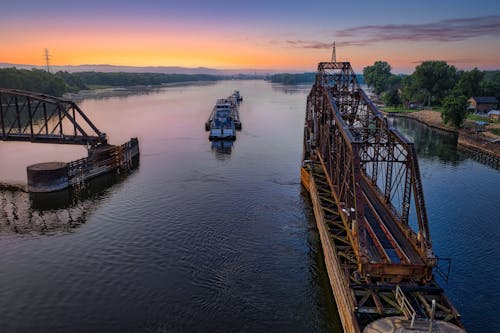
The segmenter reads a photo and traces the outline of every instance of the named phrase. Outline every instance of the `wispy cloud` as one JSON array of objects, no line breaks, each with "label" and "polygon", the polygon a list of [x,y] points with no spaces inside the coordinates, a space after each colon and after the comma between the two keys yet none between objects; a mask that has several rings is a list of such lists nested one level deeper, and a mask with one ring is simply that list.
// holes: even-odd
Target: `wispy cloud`
[{"label": "wispy cloud", "polygon": [[[302,40],[287,40],[286,43],[288,46],[297,48],[320,49],[332,49],[332,43],[327,43],[318,41]],[[336,46],[342,47],[349,46],[360,46],[368,44],[364,41],[336,41]]]},{"label": "wispy cloud", "polygon": [[[445,42],[453,42],[480,37],[489,37],[500,38],[500,15],[488,16],[445,20],[431,23],[419,24],[410,24],[372,25],[360,26],[336,31],[334,35],[338,46],[362,46],[389,41],[399,41],[422,42],[430,41]],[[286,44],[291,47],[299,48],[318,49],[327,49],[332,47],[332,43],[325,43],[320,41],[300,40],[287,40]]]},{"label": "wispy cloud", "polygon": [[487,36],[500,37],[500,15],[488,16],[445,20],[433,23],[421,24],[379,25],[373,25],[361,26],[337,31],[336,36],[342,38],[362,38],[366,41],[397,41],[401,40],[408,41],[433,41],[448,42],[459,41],[471,38]]}]

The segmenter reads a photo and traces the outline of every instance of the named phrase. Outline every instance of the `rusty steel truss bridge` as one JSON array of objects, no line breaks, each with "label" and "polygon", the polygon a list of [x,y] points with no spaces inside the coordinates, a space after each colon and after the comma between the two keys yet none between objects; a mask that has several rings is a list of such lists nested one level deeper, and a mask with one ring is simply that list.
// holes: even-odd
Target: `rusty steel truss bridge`
[{"label": "rusty steel truss bridge", "polygon": [[304,132],[304,147],[303,166],[301,174],[302,182],[310,193],[332,290],[337,303],[345,332],[359,332],[373,321],[392,316],[401,316],[413,327],[438,320],[442,325],[461,327],[460,316],[436,281],[434,274],[439,268],[439,260],[433,251],[420,173],[414,145],[389,123],[360,87],[350,62],[319,62],[315,82],[307,98]]},{"label": "rusty steel truss bridge", "polygon": [[66,144],[86,145],[88,156],[68,163],[62,162],[54,162],[38,163],[27,167],[28,187],[28,192],[51,192],[63,190],[69,187],[82,188],[87,181],[103,174],[115,171],[130,171],[138,166],[139,158],[139,144],[137,138],[133,138],[129,141],[119,146],[108,144],[106,135],[97,128],[75,102],[55,97],[24,91],[8,89],[0,89],[0,141],[23,141],[35,143]]},{"label": "rusty steel truss bridge", "polygon": [[0,140],[7,141],[23,141],[43,143],[71,144],[86,145],[93,147],[107,144],[106,134],[100,131],[74,102],[46,95],[11,89],[0,89]]}]

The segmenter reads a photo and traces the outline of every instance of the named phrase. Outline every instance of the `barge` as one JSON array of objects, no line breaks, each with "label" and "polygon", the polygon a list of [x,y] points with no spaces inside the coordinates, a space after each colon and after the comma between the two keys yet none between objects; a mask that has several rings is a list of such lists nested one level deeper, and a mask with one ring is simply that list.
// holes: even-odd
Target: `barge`
[{"label": "barge", "polygon": [[232,95],[224,99],[218,99],[205,125],[205,130],[210,131],[209,138],[211,140],[236,140],[236,130],[241,130],[242,126],[239,114],[239,103],[241,102],[242,98],[239,91],[235,91]]}]

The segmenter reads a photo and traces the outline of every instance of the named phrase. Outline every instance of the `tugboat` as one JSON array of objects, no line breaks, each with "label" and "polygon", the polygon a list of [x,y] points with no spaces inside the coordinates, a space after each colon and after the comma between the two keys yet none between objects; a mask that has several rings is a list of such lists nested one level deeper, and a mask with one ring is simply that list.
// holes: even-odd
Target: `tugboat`
[{"label": "tugboat", "polygon": [[238,103],[242,101],[243,101],[243,99],[238,90],[236,90],[234,91],[232,97],[233,95],[236,99]]},{"label": "tugboat", "polygon": [[210,124],[210,131],[209,140],[216,140],[220,139],[231,140],[235,140],[236,138],[235,129],[236,131],[235,122],[233,118],[231,104],[227,102],[227,100],[222,99],[217,101],[217,102],[212,113],[213,115],[212,120]]},{"label": "tugboat", "polygon": [[236,140],[236,130],[241,130],[241,120],[240,122],[238,107],[239,103],[242,99],[238,91],[235,91],[233,94],[225,99],[218,99],[205,125],[205,130],[210,131],[209,140]]}]

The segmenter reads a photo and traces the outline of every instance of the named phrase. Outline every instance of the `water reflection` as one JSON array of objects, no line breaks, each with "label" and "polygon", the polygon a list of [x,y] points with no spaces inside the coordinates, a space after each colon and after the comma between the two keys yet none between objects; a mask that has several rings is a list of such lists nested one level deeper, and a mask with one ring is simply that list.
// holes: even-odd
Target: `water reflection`
[{"label": "water reflection", "polygon": [[420,158],[434,158],[436,157],[443,162],[449,163],[453,165],[457,165],[463,162],[466,158],[465,154],[458,150],[457,149],[457,136],[456,134],[443,131],[429,127],[413,119],[398,117],[389,117],[389,123],[396,128],[407,137],[414,142],[416,151]]},{"label": "water reflection", "polygon": [[232,150],[234,142],[230,140],[216,140],[211,142],[211,148],[215,155],[218,159],[225,159],[229,158],[229,157],[232,152]]},{"label": "water reflection", "polygon": [[126,174],[109,173],[95,178],[87,182],[83,187],[66,189],[61,191],[49,193],[29,193],[22,187],[7,185],[0,185],[0,234],[16,233],[21,234],[43,234],[58,231],[68,231],[84,223],[88,215],[94,210],[105,193],[112,191],[114,186],[126,179]]},{"label": "water reflection", "polygon": [[272,83],[272,90],[280,93],[291,94],[303,94],[304,90],[308,90],[311,88],[312,84],[307,84],[291,85],[287,85],[279,83]]},{"label": "water reflection", "polygon": [[120,87],[115,87],[91,90],[83,90],[77,93],[66,93],[63,97],[75,101],[81,101],[85,99],[100,100],[111,98],[125,99],[131,96],[145,96],[159,93],[164,89],[181,87],[196,86],[204,87],[205,86],[214,85],[217,81],[209,81],[203,82],[180,82],[158,86],[142,86]]}]

